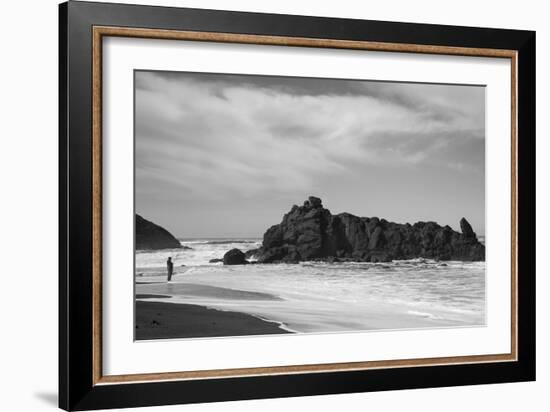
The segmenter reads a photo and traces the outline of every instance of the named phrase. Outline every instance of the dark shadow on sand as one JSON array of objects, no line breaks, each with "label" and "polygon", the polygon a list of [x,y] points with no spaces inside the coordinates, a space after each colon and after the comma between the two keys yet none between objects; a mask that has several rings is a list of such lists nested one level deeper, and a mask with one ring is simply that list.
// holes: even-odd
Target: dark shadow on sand
[{"label": "dark shadow on sand", "polygon": [[225,299],[237,300],[280,301],[283,299],[275,295],[267,293],[242,290],[232,289],[223,287],[189,283],[165,283],[149,283],[145,284],[137,283],[140,287],[139,291],[148,294],[159,294],[185,296],[201,297]]},{"label": "dark shadow on sand", "polygon": [[136,299],[143,299],[160,298],[170,298],[173,296],[166,295],[148,294],[137,294],[136,297]]},{"label": "dark shadow on sand", "polygon": [[167,303],[163,302],[156,302],[136,301],[136,315],[135,336],[136,340],[215,337],[280,334],[289,332],[280,327],[278,323],[266,321],[244,313],[216,310],[197,305]]}]

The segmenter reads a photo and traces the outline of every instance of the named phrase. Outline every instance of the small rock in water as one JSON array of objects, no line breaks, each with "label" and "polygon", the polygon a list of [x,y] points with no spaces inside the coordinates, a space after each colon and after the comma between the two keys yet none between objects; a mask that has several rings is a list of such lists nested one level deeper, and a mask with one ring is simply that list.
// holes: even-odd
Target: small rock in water
[{"label": "small rock in water", "polygon": [[240,250],[236,248],[235,248],[225,253],[225,254],[223,258],[223,264],[226,265],[239,265],[246,264],[248,263],[245,258],[245,254]]}]

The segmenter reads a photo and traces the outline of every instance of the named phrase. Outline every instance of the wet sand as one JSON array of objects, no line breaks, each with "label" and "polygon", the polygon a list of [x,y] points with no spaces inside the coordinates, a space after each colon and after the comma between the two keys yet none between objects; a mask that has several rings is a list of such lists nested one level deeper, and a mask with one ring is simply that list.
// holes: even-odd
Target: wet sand
[{"label": "wet sand", "polygon": [[213,286],[201,284],[173,282],[136,282],[136,293],[165,295],[174,296],[172,295],[195,297],[210,298],[226,300],[249,301],[249,300],[258,301],[283,301],[280,297],[268,293],[235,289],[217,286]]},{"label": "wet sand", "polygon": [[244,313],[216,310],[197,305],[159,302],[153,302],[136,300],[136,340],[169,339],[182,338],[213,337],[259,335],[290,333],[280,327],[277,323],[265,321],[253,316]]}]

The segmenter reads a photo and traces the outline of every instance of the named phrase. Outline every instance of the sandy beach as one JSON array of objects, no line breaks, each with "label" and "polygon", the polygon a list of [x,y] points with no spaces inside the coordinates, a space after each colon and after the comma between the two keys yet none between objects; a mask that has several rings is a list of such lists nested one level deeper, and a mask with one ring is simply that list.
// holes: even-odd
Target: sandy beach
[{"label": "sandy beach", "polygon": [[[187,338],[256,335],[290,332],[301,333],[320,333],[473,326],[483,326],[483,313],[474,304],[472,312],[465,312],[463,300],[468,289],[456,295],[458,309],[453,309],[453,303],[437,299],[449,299],[448,282],[456,283],[458,278],[468,288],[474,281],[464,279],[469,272],[464,272],[461,263],[449,263],[442,267],[437,262],[421,264],[399,262],[392,264],[332,264],[274,265],[206,266],[186,268],[186,272],[176,274],[171,282],[166,282],[163,276],[136,276],[136,339]],[[419,297],[431,302],[418,304],[414,299]],[[427,284],[432,294],[421,294]],[[479,294],[483,292],[480,282]]]},{"label": "sandy beach", "polygon": [[[136,300],[136,339],[141,340],[231,336],[258,335],[290,333],[280,327],[277,323],[265,321],[253,316],[242,313],[212,309],[197,305],[171,303]],[[154,298],[155,294],[146,297],[137,295],[138,299]]]}]

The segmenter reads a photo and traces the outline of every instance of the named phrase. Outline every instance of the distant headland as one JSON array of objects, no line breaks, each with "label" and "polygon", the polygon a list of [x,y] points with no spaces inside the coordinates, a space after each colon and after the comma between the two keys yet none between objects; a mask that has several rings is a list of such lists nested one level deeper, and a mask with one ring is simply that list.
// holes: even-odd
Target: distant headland
[{"label": "distant headland", "polygon": [[172,234],[162,227],[141,217],[140,215],[136,214],[135,218],[136,248],[138,250],[151,250],[166,249],[183,248],[180,243]]}]

